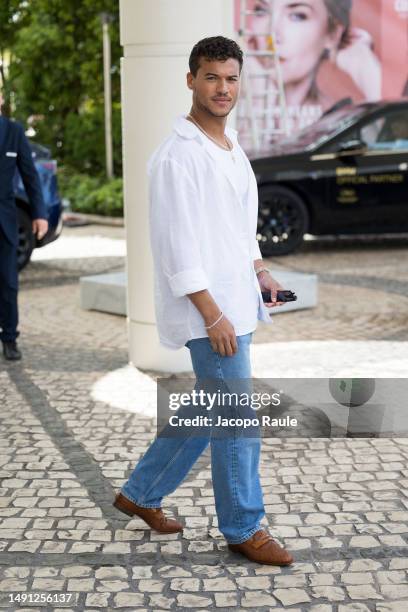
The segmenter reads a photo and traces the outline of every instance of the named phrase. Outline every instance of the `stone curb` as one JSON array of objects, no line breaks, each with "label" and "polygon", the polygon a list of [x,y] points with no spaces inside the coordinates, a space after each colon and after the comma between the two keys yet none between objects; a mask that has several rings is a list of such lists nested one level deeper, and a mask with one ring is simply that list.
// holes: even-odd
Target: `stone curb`
[{"label": "stone curb", "polygon": [[85,225],[94,224],[98,225],[120,227],[124,227],[124,217],[112,217],[100,215],[87,214],[72,212],[64,212],[63,215],[63,224],[74,226],[75,225]]}]

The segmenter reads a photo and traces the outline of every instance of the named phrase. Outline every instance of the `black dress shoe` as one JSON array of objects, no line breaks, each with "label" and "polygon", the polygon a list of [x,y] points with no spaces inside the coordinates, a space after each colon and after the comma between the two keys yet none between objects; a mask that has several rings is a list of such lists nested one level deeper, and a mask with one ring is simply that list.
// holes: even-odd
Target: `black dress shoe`
[{"label": "black dress shoe", "polygon": [[6,360],[14,361],[21,360],[22,356],[21,352],[19,350],[15,341],[11,341],[13,342],[3,342],[3,353]]}]

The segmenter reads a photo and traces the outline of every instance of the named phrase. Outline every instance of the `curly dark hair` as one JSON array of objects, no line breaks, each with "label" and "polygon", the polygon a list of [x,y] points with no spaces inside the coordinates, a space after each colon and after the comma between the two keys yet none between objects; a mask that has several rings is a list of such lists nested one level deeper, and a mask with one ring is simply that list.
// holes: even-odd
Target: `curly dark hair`
[{"label": "curly dark hair", "polygon": [[200,58],[204,58],[209,61],[225,61],[231,58],[236,59],[239,63],[241,72],[243,61],[243,53],[237,42],[222,36],[215,36],[203,39],[196,43],[191,52],[189,59],[189,65],[190,71],[194,77],[196,76],[200,65]]}]

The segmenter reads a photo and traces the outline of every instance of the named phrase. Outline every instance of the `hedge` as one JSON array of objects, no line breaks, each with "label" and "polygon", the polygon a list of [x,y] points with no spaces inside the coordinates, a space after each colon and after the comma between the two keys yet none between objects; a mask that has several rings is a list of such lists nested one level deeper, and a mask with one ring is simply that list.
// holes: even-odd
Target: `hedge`
[{"label": "hedge", "polygon": [[92,177],[85,174],[79,174],[65,167],[59,170],[58,177],[59,189],[61,197],[69,200],[70,208],[73,212],[119,217],[123,216],[123,178],[115,178],[109,181],[101,177]]}]

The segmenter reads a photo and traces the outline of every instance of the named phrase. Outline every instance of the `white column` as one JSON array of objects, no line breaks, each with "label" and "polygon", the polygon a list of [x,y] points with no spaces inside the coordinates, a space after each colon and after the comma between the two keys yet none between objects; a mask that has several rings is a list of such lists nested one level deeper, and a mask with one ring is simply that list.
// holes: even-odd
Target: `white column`
[{"label": "white column", "polygon": [[188,350],[170,351],[159,345],[155,323],[153,293],[153,266],[149,242],[148,219],[148,190],[146,163],[151,153],[170,132],[174,119],[179,115],[188,111],[191,105],[191,92],[186,85],[186,75],[188,71],[188,58],[193,45],[204,37],[222,35],[233,38],[233,0],[120,0],[121,28],[121,43],[125,49],[122,61],[122,102],[125,211],[127,246],[128,303],[128,320],[130,360],[136,367],[161,371],[177,372],[191,370],[191,362]]}]

